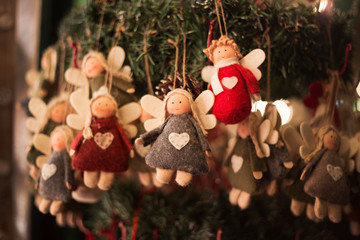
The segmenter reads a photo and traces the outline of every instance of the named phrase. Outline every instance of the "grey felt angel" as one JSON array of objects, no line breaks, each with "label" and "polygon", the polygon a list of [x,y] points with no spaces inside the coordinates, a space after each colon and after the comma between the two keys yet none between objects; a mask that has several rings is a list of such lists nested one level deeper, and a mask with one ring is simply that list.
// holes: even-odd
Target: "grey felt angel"
[{"label": "grey felt angel", "polygon": [[[145,128],[149,131],[149,125],[157,125],[163,121],[161,125],[146,133],[141,135],[134,143],[146,145],[153,144],[151,148],[145,157],[146,163],[150,166],[156,168],[156,176],[157,180],[163,183],[169,183],[174,173],[176,172],[176,177],[175,181],[181,186],[187,186],[190,182],[193,175],[208,173],[208,167],[205,155],[210,155],[210,149],[207,141],[205,137],[206,129],[213,128],[216,123],[215,117],[210,114],[205,114],[210,110],[214,100],[213,94],[209,91],[203,91],[195,101],[190,93],[183,89],[175,89],[168,93],[163,102],[155,97],[148,95],[144,98],[142,98],[141,103],[144,109],[155,116],[162,115],[162,119],[151,119],[145,122]],[[163,109],[156,108],[156,102],[163,105]]]},{"label": "grey felt angel", "polygon": [[48,160],[42,167],[38,181],[38,192],[42,199],[41,200],[39,206],[39,210],[44,213],[49,212],[49,208],[52,215],[56,215],[60,210],[63,204],[64,203],[70,201],[73,182],[73,175],[71,167],[71,159],[68,152],[68,148],[73,138],[73,133],[67,126],[61,125],[63,126],[56,127],[51,134],[51,142],[52,152]]}]

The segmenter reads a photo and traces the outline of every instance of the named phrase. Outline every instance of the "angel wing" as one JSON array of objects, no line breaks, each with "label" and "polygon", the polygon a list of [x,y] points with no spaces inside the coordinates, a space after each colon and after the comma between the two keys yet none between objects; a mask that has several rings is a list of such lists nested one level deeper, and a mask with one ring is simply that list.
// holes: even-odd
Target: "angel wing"
[{"label": "angel wing", "polygon": [[216,68],[213,66],[206,66],[202,69],[201,74],[201,76],[204,81],[208,83],[212,82],[211,81],[212,76],[215,74]]},{"label": "angel wing", "polygon": [[299,133],[293,126],[289,124],[285,124],[280,127],[280,132],[286,146],[289,152],[291,158],[293,162],[295,162],[299,159],[300,159],[299,151],[300,147],[303,143],[303,140]]},{"label": "angel wing", "polygon": [[266,158],[270,156],[270,148],[268,144],[275,145],[279,140],[279,132],[275,129],[277,122],[277,110],[275,105],[271,105],[268,109],[269,114],[268,114],[266,119],[264,120],[263,121],[259,127],[258,135],[259,137],[259,143],[262,150]]},{"label": "angel wing", "polygon": [[27,118],[26,122],[26,126],[28,130],[34,133],[39,132],[45,117],[46,117],[47,107],[47,106],[43,101],[43,100],[37,97],[32,97],[29,102],[28,106],[30,111],[34,117],[31,117]]},{"label": "angel wing", "polygon": [[145,120],[144,126],[146,130],[146,131],[150,131],[162,124],[162,119],[160,118],[164,115],[163,110],[164,112],[163,105],[163,101],[152,95],[145,95],[141,98],[140,103],[143,109],[152,116],[155,118],[151,119],[150,119],[146,121]]},{"label": "angel wing", "polygon": [[130,124],[139,118],[141,114],[141,108],[139,104],[135,102],[132,102],[125,105],[118,109],[119,121],[122,126],[127,134],[128,138],[134,138],[137,134],[137,128],[134,124]]},{"label": "angel wing", "polygon": [[84,126],[85,121],[86,117],[90,111],[90,101],[88,98],[88,92],[85,91],[85,89],[79,88],[70,95],[70,103],[77,113],[73,113],[68,115],[66,121],[68,126],[72,128],[77,130],[81,130]]},{"label": "angel wing", "polygon": [[265,53],[263,50],[259,49],[254,49],[256,50],[253,50],[240,60],[240,65],[241,65],[246,68],[247,68],[253,73],[257,80],[259,80],[260,79],[262,75],[260,70],[258,68],[263,62],[265,59]]},{"label": "angel wing", "polygon": [[216,117],[212,114],[208,114],[208,113],[211,109],[214,103],[215,99],[214,94],[209,90],[205,90],[196,98],[195,102],[198,113],[199,120],[200,120],[205,129],[211,129],[215,127],[216,125]]},{"label": "angel wing", "polygon": [[79,69],[72,67],[71,67],[67,69],[65,73],[65,80],[69,83],[77,87],[83,88],[84,89],[88,89],[88,84],[89,86],[88,80],[83,72]]},{"label": "angel wing", "polygon": [[39,151],[45,155],[41,155],[36,158],[36,165],[40,167],[41,168],[43,164],[47,161],[51,153],[51,144],[50,137],[44,134],[36,134],[33,139],[33,144],[35,148]]},{"label": "angel wing", "polygon": [[311,127],[310,126],[308,122],[304,122],[300,124],[300,133],[303,139],[303,145],[301,145],[299,151],[301,158],[303,158],[303,159],[309,154],[314,151],[316,144],[316,140]]},{"label": "angel wing", "polygon": [[31,69],[27,71],[25,75],[25,80],[27,84],[29,87],[27,92],[27,96],[29,97],[33,97],[36,96],[39,89],[40,88],[41,76],[40,72],[34,69]]},{"label": "angel wing", "polygon": [[124,49],[118,46],[114,46],[110,51],[107,58],[108,71],[109,71],[115,75],[128,82],[132,82],[131,71],[131,70],[130,66],[126,66],[122,67],[125,59],[125,53]]}]

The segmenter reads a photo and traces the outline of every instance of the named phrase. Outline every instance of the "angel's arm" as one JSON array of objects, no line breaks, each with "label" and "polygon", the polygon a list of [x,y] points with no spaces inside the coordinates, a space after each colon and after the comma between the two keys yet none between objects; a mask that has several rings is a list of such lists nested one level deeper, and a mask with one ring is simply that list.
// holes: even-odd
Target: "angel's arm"
[{"label": "angel's arm", "polygon": [[126,146],[129,151],[133,149],[133,147],[131,143],[127,137],[123,129],[120,125],[116,120],[114,120],[116,124],[118,130],[122,139]]},{"label": "angel's arm", "polygon": [[73,151],[77,152],[82,142],[83,138],[83,129],[74,139],[70,146],[70,149],[75,150]]},{"label": "angel's arm", "polygon": [[65,149],[64,152],[62,154],[63,159],[64,163],[65,177],[65,183],[67,182],[71,184],[72,186],[73,184],[73,179],[71,173],[72,175],[71,168],[71,159],[69,155]]},{"label": "angel's arm", "polygon": [[198,123],[193,117],[189,115],[189,118],[191,121],[196,130],[197,135],[200,142],[201,147],[203,152],[207,151],[211,151],[210,147],[209,146],[208,142],[205,137]]},{"label": "angel's arm", "polygon": [[303,180],[307,178],[311,173],[313,169],[317,164],[320,160],[327,149],[325,148],[323,148],[323,149],[316,153],[306,165],[303,170],[302,174],[300,178],[300,180]]},{"label": "angel's arm", "polygon": [[241,66],[236,64],[237,65],[235,65],[241,74],[242,76],[245,80],[247,84],[247,86],[251,94],[260,93],[260,91],[257,79],[256,78],[250,70]]},{"label": "angel's arm", "polygon": [[140,135],[141,140],[142,139],[144,147],[154,142],[157,138],[162,132],[165,126],[166,125],[169,118],[167,118],[165,122],[163,124],[156,128],[146,133]]}]

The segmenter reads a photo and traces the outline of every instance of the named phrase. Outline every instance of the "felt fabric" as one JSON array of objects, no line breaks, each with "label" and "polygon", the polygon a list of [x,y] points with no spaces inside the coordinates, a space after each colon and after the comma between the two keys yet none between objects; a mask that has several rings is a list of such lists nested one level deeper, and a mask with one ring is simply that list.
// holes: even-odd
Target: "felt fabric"
[{"label": "felt fabric", "polygon": [[[44,154],[37,150],[34,145],[31,145],[29,152],[27,154],[27,161],[31,164],[37,166],[38,168],[40,167],[36,165],[36,161],[37,157],[44,155]],[[61,123],[57,123],[49,119],[47,123],[46,123],[44,127],[40,132],[41,133],[50,136],[51,132],[58,126],[62,124]]]},{"label": "felt fabric", "polygon": [[[212,109],[214,114],[218,120],[226,124],[235,124],[240,122],[246,118],[250,114],[251,108],[251,99],[249,93],[254,94],[260,92],[257,80],[250,70],[247,69],[238,64],[234,64],[227,66],[218,69],[218,77],[220,81],[223,91],[216,95],[215,96],[215,101]],[[237,80],[236,84],[232,87],[235,77]],[[212,90],[212,86],[210,85],[209,89]]]},{"label": "felt fabric", "polygon": [[275,147],[274,145],[269,145],[270,147],[270,156],[266,159],[266,163],[268,171],[266,172],[266,176],[267,178],[272,180],[277,179],[281,179],[285,177],[287,172],[287,170],[284,165],[285,164],[282,163],[291,161],[290,156],[286,147],[285,146],[280,148]]},{"label": "felt fabric", "polygon": [[342,165],[341,160],[338,155],[336,151],[324,148],[313,156],[309,163],[308,163],[304,169],[304,171],[307,171],[304,187],[305,192],[310,195],[332,203],[345,205],[349,202],[350,194],[350,189],[347,177]]},{"label": "felt fabric", "polygon": [[[149,166],[145,163],[145,156],[141,156],[138,151],[139,148],[136,146],[134,146],[134,154],[135,152],[134,158],[130,159],[129,165],[129,169],[133,171],[140,172],[155,172],[155,169]],[[144,124],[139,121],[138,121],[136,125],[139,135],[144,134],[146,131],[144,127]],[[143,146],[139,146],[140,148],[144,148]]]},{"label": "felt fabric", "polygon": [[[133,102],[137,102],[137,100],[135,96],[126,92],[126,90],[130,88],[134,88],[134,86],[129,82],[123,80],[114,76],[113,77],[113,78],[111,90],[111,94],[115,99],[117,103],[118,107],[120,107],[128,103]],[[105,76],[106,75],[102,74],[94,78],[89,78],[90,92],[90,97],[92,97],[92,94],[100,89],[100,87],[104,86],[105,82]]]},{"label": "felt fabric", "polygon": [[265,172],[267,169],[266,164],[264,159],[260,159],[257,157],[255,147],[250,137],[243,139],[237,136],[237,140],[233,149],[226,161],[225,165],[229,167],[228,170],[228,178],[230,182],[233,187],[239,189],[248,193],[252,194],[258,191],[260,186],[260,180],[255,179],[253,176],[253,171],[260,171]]},{"label": "felt fabric", "polygon": [[289,197],[299,201],[314,204],[315,200],[312,196],[308,195],[304,190],[304,186],[305,182],[300,180],[300,177],[305,166],[305,162],[301,159],[298,164],[291,169],[286,176],[287,180],[288,179],[294,180],[293,184],[289,185],[291,186],[286,186],[284,190],[285,194],[289,196]]},{"label": "felt fabric", "polygon": [[66,186],[66,182],[69,182],[72,186],[74,181],[73,176],[71,169],[71,159],[66,149],[59,152],[53,151],[48,160],[41,170],[39,178],[39,187],[38,192],[42,198],[50,200],[55,200],[64,202],[68,202],[71,198],[71,191]]},{"label": "felt fabric", "polygon": [[99,118],[93,117],[91,123],[90,127],[95,138],[97,133],[102,134],[108,133],[113,135],[113,139],[110,145],[105,149],[104,149],[96,143],[94,138],[86,140],[84,139],[82,130],[74,139],[70,147],[71,149],[75,150],[75,154],[73,158],[72,163],[75,169],[83,171],[94,171],[117,172],[127,171],[128,167],[128,163],[129,153],[132,148],[130,141],[127,138],[122,127],[120,126],[115,117],[105,118]]},{"label": "felt fabric", "polygon": [[[143,141],[145,146],[154,143],[145,158],[146,164],[154,168],[169,169],[185,171],[194,175],[200,174],[204,174],[208,172],[208,165],[204,153],[206,150],[210,151],[210,148],[206,139],[202,132],[198,123],[190,113],[186,113],[178,115],[170,115],[162,125],[147,133],[140,135]],[[169,135],[173,133],[181,134],[186,133],[189,137],[189,141],[180,149],[175,148],[173,144],[169,140]]]}]

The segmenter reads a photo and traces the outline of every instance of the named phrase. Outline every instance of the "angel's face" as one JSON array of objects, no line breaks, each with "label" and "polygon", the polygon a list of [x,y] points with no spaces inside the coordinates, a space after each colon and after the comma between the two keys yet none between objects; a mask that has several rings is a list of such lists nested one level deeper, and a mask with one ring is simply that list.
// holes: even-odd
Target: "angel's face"
[{"label": "angel's face", "polygon": [[92,115],[98,118],[107,118],[111,117],[115,115],[116,107],[111,99],[105,96],[101,96],[93,101],[91,105],[91,111]]},{"label": "angel's face", "polygon": [[325,134],[323,139],[324,143],[324,147],[325,147],[330,150],[337,150],[339,146],[340,142],[340,138],[339,137],[335,132],[336,131],[330,131]]},{"label": "angel's face", "polygon": [[57,123],[64,123],[69,112],[69,109],[66,103],[62,102],[57,104],[51,109],[50,116],[51,120]]},{"label": "angel's face", "polygon": [[106,70],[104,68],[98,59],[94,57],[91,57],[86,61],[85,66],[85,73],[87,77],[92,78],[99,76],[99,75]]},{"label": "angel's face", "polygon": [[59,151],[63,150],[66,146],[66,138],[63,132],[59,131],[58,130],[51,138],[51,145],[53,150],[55,151]]},{"label": "angel's face", "polygon": [[185,95],[178,93],[174,93],[176,94],[171,95],[167,101],[166,108],[167,108],[167,112],[170,114],[178,115],[189,112],[191,111],[191,107],[190,103],[188,99]]},{"label": "angel's face", "polygon": [[238,124],[237,131],[238,134],[242,139],[246,139],[250,134],[249,118],[247,118],[245,119]]},{"label": "angel's face", "polygon": [[215,64],[222,60],[226,59],[231,58],[237,57],[236,53],[232,47],[230,46],[224,45],[226,46],[219,46],[214,49],[213,54],[213,63]]}]

